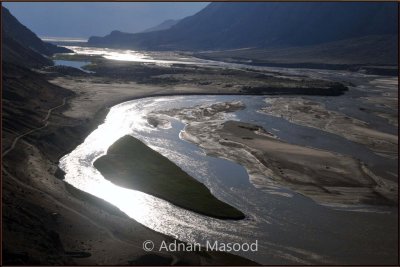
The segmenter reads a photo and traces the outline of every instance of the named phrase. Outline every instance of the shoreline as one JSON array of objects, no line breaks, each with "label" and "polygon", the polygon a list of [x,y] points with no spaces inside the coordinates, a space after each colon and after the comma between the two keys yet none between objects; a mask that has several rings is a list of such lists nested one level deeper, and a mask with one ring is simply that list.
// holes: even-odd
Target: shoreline
[{"label": "shoreline", "polygon": [[[88,133],[92,132],[95,129],[104,121],[108,114],[111,107],[130,101],[148,98],[162,97],[185,96],[205,96],[209,95],[212,96],[243,96],[264,96],[279,95],[279,93],[262,94],[240,93],[226,93],[224,92],[220,93],[204,92],[206,93],[194,92],[169,92],[165,93],[158,93],[152,94],[152,93],[136,96],[127,97],[121,100],[112,101],[103,105],[92,117],[91,121],[87,122],[90,128],[88,131]],[[67,111],[68,107],[68,100],[67,105],[63,108],[58,111],[64,112],[62,111]],[[67,154],[69,154],[73,149],[65,153],[56,160],[58,160]],[[288,94],[294,96],[302,96],[305,94]],[[86,124],[81,127],[86,129]],[[332,95],[332,97],[336,97],[338,95]],[[71,101],[74,97],[70,97]],[[91,125],[94,123],[96,125]]]},{"label": "shoreline", "polygon": [[392,76],[397,76],[397,65],[379,64],[367,65],[369,64],[349,64],[309,63],[306,62],[302,63],[301,62],[297,63],[261,62],[253,62],[249,63],[239,59],[235,59],[231,61],[227,60],[230,58],[221,58],[203,55],[196,54],[192,56],[197,58],[206,60],[219,61],[229,63],[238,64],[242,64],[250,66],[285,68],[304,69],[310,69],[317,70],[321,69],[326,70],[333,70],[357,72],[364,71],[368,74],[375,75]]},{"label": "shoreline", "polygon": [[[109,109],[114,106],[127,102],[135,100],[142,99],[158,97],[162,97],[185,96],[193,96],[197,95],[201,96],[208,95],[218,95],[222,96],[227,95],[227,96],[236,95],[241,96],[241,95],[245,96],[249,95],[247,93],[229,92],[220,92],[216,93],[210,92],[186,92],[168,91],[168,89],[163,93],[158,92],[160,91],[143,93],[138,95],[133,95],[125,97],[121,99],[115,100],[111,100],[108,102],[103,104],[100,109],[96,112],[91,121],[90,119],[88,124],[92,126],[86,131],[89,133],[98,127],[104,121],[108,114]],[[74,148],[74,147],[66,153],[60,156],[57,160],[58,160],[65,155],[71,152]],[[276,94],[263,94],[263,96],[274,95]],[[144,85],[147,86],[152,87],[152,85]],[[301,93],[300,96],[304,96]],[[87,126],[81,126],[85,128]],[[296,93],[292,95],[297,95]],[[240,162],[237,163],[240,164]],[[255,95],[251,94],[250,95]]]},{"label": "shoreline", "polygon": [[[217,104],[211,105],[201,105],[189,108],[167,110],[159,113],[173,117],[182,121],[186,126],[181,134],[183,139],[198,146],[209,155],[229,159],[246,168],[251,182],[254,186],[268,192],[275,186],[287,187],[312,199],[320,204],[336,204],[340,205],[347,204],[369,204],[393,206],[397,204],[396,199],[395,182],[390,181],[376,175],[361,162],[355,158],[325,150],[286,143],[264,129],[260,126],[239,121],[220,121],[219,113],[231,112],[229,109],[222,109],[231,102],[220,103],[221,108],[216,108]],[[203,117],[201,112],[204,108],[208,111],[208,115]]]},{"label": "shoreline", "polygon": [[[160,97],[194,95],[249,95],[233,91],[228,88],[222,88],[223,92],[213,93],[211,88],[200,87],[195,84],[180,86],[161,86],[156,84],[118,83],[118,80],[110,79],[100,82],[92,77],[84,77],[84,82],[80,81],[83,77],[58,77],[60,82],[54,82],[54,77],[46,76],[47,80],[52,79],[51,83],[59,86],[75,93],[67,102],[65,107],[55,110],[50,119],[51,123],[46,129],[25,139],[33,144],[30,149],[24,142],[17,147],[17,153],[11,153],[12,166],[8,165],[8,170],[16,164],[17,168],[12,170],[17,175],[23,177],[24,181],[38,183],[38,187],[49,195],[59,196],[60,200],[73,209],[84,210],[84,213],[106,227],[112,229],[119,225],[117,237],[101,237],[104,243],[98,244],[91,240],[99,233],[91,233],[98,226],[88,225],[77,215],[72,215],[62,208],[57,208],[54,203],[47,201],[47,197],[38,195],[16,198],[35,203],[49,211],[60,213],[59,225],[54,228],[66,250],[71,251],[91,249],[90,253],[94,256],[87,258],[71,258],[77,264],[125,264],[133,258],[145,257],[149,254],[137,249],[140,237],[149,236],[157,239],[165,236],[138,223],[127,223],[123,219],[115,217],[112,219],[104,217],[101,209],[96,208],[84,200],[77,200],[65,191],[65,183],[60,181],[55,175],[59,159],[73,150],[95,129],[104,121],[111,107],[127,101],[151,97]],[[233,264],[240,259],[243,265],[255,263],[251,261],[231,254],[222,254],[214,253],[214,255],[178,254],[180,261],[185,264],[198,264],[206,262],[210,264]],[[122,237],[130,239],[136,245],[134,249],[129,246],[123,245],[117,240]],[[125,253],[122,260],[117,258],[104,258],[105,255],[112,255],[101,251],[101,249],[112,250],[116,257]],[[63,232],[71,226],[84,233],[80,236],[69,236],[71,230]],[[142,229],[132,235],[126,225],[134,225]],[[49,218],[47,224],[52,225],[54,219]],[[147,264],[157,264],[147,258]],[[30,162],[34,162],[35,166],[29,167]],[[26,154],[21,161],[21,153]],[[25,247],[25,243],[21,243],[20,247]],[[78,242],[73,238],[83,241]],[[282,258],[282,262],[288,262]],[[126,258],[127,254],[131,259]],[[17,169],[22,166],[21,170]]]},{"label": "shoreline", "polygon": [[208,187],[190,175],[173,162],[160,153],[154,150],[138,139],[129,135],[124,135],[112,144],[107,150],[106,154],[98,158],[93,162],[93,166],[100,172],[105,179],[120,187],[139,191],[153,196],[166,201],[180,208],[194,212],[201,215],[223,220],[240,220],[245,219],[245,214],[238,209],[225,202],[220,200],[213,195]]},{"label": "shoreline", "polygon": [[[146,93],[117,100],[113,99],[98,106],[96,111],[92,113],[90,118],[83,119],[70,117],[62,115],[72,107],[71,103],[79,98],[79,93],[69,98],[66,105],[59,109],[53,111],[49,117],[50,124],[44,129],[24,138],[23,142],[18,142],[14,150],[8,154],[3,175],[11,178],[7,184],[8,192],[18,192],[19,184],[27,185],[24,195],[14,197],[12,201],[18,201],[17,209],[9,210],[12,206],[7,206],[7,213],[12,212],[13,216],[22,216],[26,205],[35,205],[29,210],[42,209],[36,213],[41,215],[44,224],[50,228],[48,235],[54,236],[55,240],[43,241],[37,233],[33,241],[49,242],[49,247],[55,247],[56,251],[52,252],[54,258],[53,262],[60,264],[80,264],[87,265],[98,264],[113,265],[132,264],[136,262],[143,264],[157,264],[159,260],[186,265],[213,264],[229,264],[254,265],[258,263],[238,255],[221,252],[194,253],[172,252],[165,255],[156,252],[148,253],[141,249],[141,239],[165,240],[175,240],[174,238],[155,231],[143,225],[132,219],[115,214],[111,210],[120,211],[115,207],[111,205],[109,210],[103,210],[104,203],[99,199],[79,190],[80,198],[72,195],[66,188],[68,184],[57,178],[58,163],[60,158],[71,151],[85,139],[87,135],[102,123],[107,115],[109,107],[120,103],[139,98],[155,96]],[[9,245],[10,249],[4,252],[7,262],[11,263],[19,256],[11,252],[23,250],[30,244],[11,236],[11,232],[6,231],[4,237],[13,242]],[[27,265],[33,262],[40,263],[49,262],[45,254],[40,250],[25,259]],[[32,225],[19,231],[28,232],[33,230],[41,232]],[[95,203],[89,202],[88,198],[95,199]],[[99,228],[109,230],[97,232]],[[30,218],[24,225],[34,220]],[[76,85],[70,80],[72,86]]]}]

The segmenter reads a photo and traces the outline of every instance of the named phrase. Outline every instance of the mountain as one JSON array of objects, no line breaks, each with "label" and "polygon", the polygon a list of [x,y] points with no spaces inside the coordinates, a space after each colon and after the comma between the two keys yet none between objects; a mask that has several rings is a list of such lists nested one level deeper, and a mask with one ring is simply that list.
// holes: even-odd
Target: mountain
[{"label": "mountain", "polygon": [[[46,57],[56,52],[62,52],[66,50],[43,42],[33,33],[21,24],[11,15],[7,9],[2,8],[2,157],[2,176],[4,180],[2,191],[3,196],[2,201],[3,244],[2,251],[2,263],[6,265],[69,265],[74,264],[73,260],[66,254],[58,233],[53,230],[54,223],[47,219],[51,211],[43,205],[40,200],[32,201],[35,191],[44,192],[37,189],[28,192],[23,173],[32,173],[28,169],[19,167],[28,157],[25,147],[21,146],[21,142],[16,145],[14,150],[5,156],[5,151],[12,147],[12,144],[20,134],[32,132],[36,128],[43,127],[43,119],[48,115],[48,110],[62,103],[64,98],[74,95],[71,91],[57,86],[50,83],[45,76],[28,68],[37,68],[53,64],[52,60]],[[39,138],[33,141],[28,138],[33,136],[24,136],[25,141],[29,140],[29,147],[37,149],[32,143],[38,142]],[[42,161],[38,160],[39,164],[50,162],[47,158]],[[50,176],[40,176],[41,182]],[[40,199],[47,194],[42,192]],[[56,177],[52,180],[56,185]],[[16,206],[15,203],[22,203]]]},{"label": "mountain", "polygon": [[39,68],[44,66],[48,66],[53,64],[52,60],[26,47],[25,47],[15,40],[7,35],[3,34],[2,43],[2,58],[3,64],[8,63],[12,63],[20,66],[24,66],[30,68]]},{"label": "mountain", "polygon": [[176,20],[171,19],[167,20],[166,20],[160,24],[153,27],[147,29],[141,32],[151,32],[165,30],[169,29],[173,26],[177,24],[180,20]]},{"label": "mountain", "polygon": [[51,65],[54,63],[48,57],[53,55],[55,53],[63,53],[72,52],[71,50],[48,43],[42,41],[39,37],[26,27],[19,22],[6,8],[2,7],[2,47],[3,61],[12,63],[27,67],[38,67],[47,65]]},{"label": "mountain", "polygon": [[234,3],[216,2],[210,4],[195,15],[183,19],[167,30],[132,34],[119,32],[114,32],[104,37],[91,37],[88,42],[91,45],[112,47],[157,50],[218,50],[242,48],[288,47],[314,45],[324,43],[356,38],[373,35],[392,35],[397,34],[397,3],[383,2],[270,2],[240,2]]}]

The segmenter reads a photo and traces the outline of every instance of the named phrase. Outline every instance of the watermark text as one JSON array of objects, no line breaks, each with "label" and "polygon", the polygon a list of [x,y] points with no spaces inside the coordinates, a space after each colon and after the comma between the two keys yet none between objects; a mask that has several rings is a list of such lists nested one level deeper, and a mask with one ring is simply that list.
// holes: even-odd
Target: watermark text
[{"label": "watermark text", "polygon": [[233,252],[254,252],[258,251],[258,239],[253,242],[230,242],[208,241],[204,244],[196,243],[184,243],[176,240],[172,242],[167,242],[163,240],[158,244],[150,240],[143,241],[143,249],[146,251],[174,252],[186,251],[190,252],[195,251],[210,251]]}]

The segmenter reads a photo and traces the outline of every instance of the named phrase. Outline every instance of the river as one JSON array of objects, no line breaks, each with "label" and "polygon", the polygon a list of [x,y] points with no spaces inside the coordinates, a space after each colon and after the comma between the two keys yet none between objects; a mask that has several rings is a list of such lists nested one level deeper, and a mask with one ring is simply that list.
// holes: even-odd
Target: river
[{"label": "river", "polygon": [[[380,208],[364,206],[335,208],[319,205],[308,198],[282,187],[276,188],[275,192],[268,193],[255,188],[250,182],[246,171],[242,166],[227,160],[208,156],[198,147],[179,138],[179,134],[185,125],[176,119],[171,119],[171,127],[167,129],[154,128],[149,125],[145,117],[149,113],[173,108],[192,107],[200,104],[240,100],[246,105],[246,109],[225,115],[226,119],[242,121],[259,124],[286,142],[333,151],[355,157],[371,165],[377,165],[390,168],[397,173],[397,163],[379,156],[362,146],[339,136],[311,128],[293,124],[281,118],[269,116],[256,112],[265,105],[265,96],[172,96],[170,97],[152,97],[125,102],[112,107],[104,122],[86,138],[84,142],[69,154],[60,159],[60,167],[66,172],[65,181],[82,190],[108,201],[137,221],[150,228],[183,241],[203,244],[207,241],[232,242],[253,242],[258,239],[259,248],[257,252],[238,252],[238,254],[263,264],[380,264],[397,260],[389,258],[396,254],[397,242],[397,212],[395,208]],[[152,148],[161,153],[208,187],[215,196],[244,212],[247,218],[239,221],[221,220],[200,215],[175,206],[165,201],[138,191],[118,187],[105,179],[92,165],[95,160],[106,153],[108,147],[121,137],[128,134],[138,138]],[[334,80],[351,82],[355,84],[346,95],[338,97],[306,97],[326,104],[331,110],[338,110],[359,119],[369,120],[383,131],[390,133],[397,132],[397,128],[386,124],[383,120],[375,116],[366,118],[354,108],[360,97],[371,94],[366,88],[376,86],[368,83],[378,77],[356,73],[341,71],[283,69],[278,67],[276,70],[290,75],[303,75]],[[242,65],[230,65],[234,67],[245,67]],[[166,64],[163,58],[159,63]]]},{"label": "river", "polygon": [[[246,110],[227,115],[227,119],[242,119],[251,117],[253,122],[257,122],[263,115],[255,113],[255,108],[263,103],[263,97],[213,96],[181,96],[179,97],[167,97],[149,98],[126,102],[113,107],[103,124],[86,138],[85,142],[61,160],[61,166],[66,173],[65,181],[78,188],[104,199],[113,204],[137,221],[155,230],[172,236],[184,241],[203,243],[207,240],[239,242],[253,242],[258,239],[260,248],[257,253],[243,253],[244,256],[265,264],[290,263],[329,263],[342,262],[339,255],[353,254],[350,258],[356,262],[361,257],[369,257],[376,260],[380,251],[365,253],[373,246],[388,239],[388,227],[393,229],[394,210],[383,210],[387,213],[365,212],[351,212],[344,210],[335,210],[321,206],[302,196],[284,188],[276,188],[281,194],[268,194],[255,188],[250,184],[246,170],[238,164],[222,159],[207,156],[198,147],[179,138],[179,133],[185,125],[173,119],[171,129],[155,129],[150,126],[145,118],[146,114],[159,110],[181,107],[189,107],[200,104],[241,99],[246,105]],[[165,201],[134,190],[129,190],[116,186],[104,179],[92,164],[99,157],[105,154],[108,147],[118,139],[127,134],[139,138],[151,147],[169,158],[194,177],[208,186],[214,195],[244,212],[248,218],[242,221],[224,221],[203,216],[174,206]],[[337,144],[346,141],[338,137],[332,139],[330,135],[311,128],[296,126],[302,131],[285,131],[286,124],[280,119],[271,117],[263,123],[271,129],[280,129],[277,135],[294,143],[314,143],[308,138],[304,139],[304,134],[311,136],[319,136],[313,146],[329,148],[343,152],[350,151],[354,154],[363,155],[366,159],[377,157],[370,151],[366,154],[364,147],[353,144],[352,148]],[[348,245],[342,247],[335,247],[338,241]],[[365,235],[373,227],[375,234]],[[389,223],[378,222],[383,218],[387,218]],[[371,207],[356,207],[360,209],[371,209]]]}]

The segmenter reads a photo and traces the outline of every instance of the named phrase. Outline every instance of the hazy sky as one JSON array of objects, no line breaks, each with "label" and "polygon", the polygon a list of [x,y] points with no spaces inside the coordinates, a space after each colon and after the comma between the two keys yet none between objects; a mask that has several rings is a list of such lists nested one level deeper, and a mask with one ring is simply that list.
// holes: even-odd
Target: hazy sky
[{"label": "hazy sky", "polygon": [[2,4],[23,24],[29,28],[39,36],[52,37],[87,37],[95,35],[102,36],[107,34],[114,30],[118,30],[128,32],[138,32],[154,26],[168,19],[179,19],[197,13],[209,3],[203,2],[167,2],[163,3],[157,2],[150,3],[142,2],[120,3],[60,2],[56,3],[32,2],[3,2]]}]

